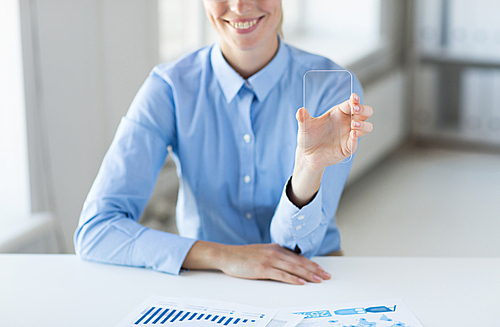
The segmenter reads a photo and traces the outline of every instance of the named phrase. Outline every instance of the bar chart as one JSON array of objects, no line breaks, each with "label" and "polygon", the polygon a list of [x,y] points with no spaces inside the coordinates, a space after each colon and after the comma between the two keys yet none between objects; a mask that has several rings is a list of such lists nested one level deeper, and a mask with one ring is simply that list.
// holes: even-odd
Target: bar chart
[{"label": "bar chart", "polygon": [[277,310],[273,309],[266,309],[214,300],[210,300],[195,298],[177,298],[158,296],[151,296],[132,312],[116,327],[149,326],[170,326],[174,325],[193,326],[206,326],[210,327],[223,326],[240,326],[265,327],[276,314]]},{"label": "bar chart", "polygon": [[212,323],[215,325],[229,326],[244,324],[250,325],[256,323],[258,318],[259,319],[265,318],[263,314],[254,319],[241,317],[234,317],[230,315],[222,315],[193,312],[161,307],[151,307],[135,321],[134,325],[157,325],[188,322],[192,323],[197,322],[207,322]]}]

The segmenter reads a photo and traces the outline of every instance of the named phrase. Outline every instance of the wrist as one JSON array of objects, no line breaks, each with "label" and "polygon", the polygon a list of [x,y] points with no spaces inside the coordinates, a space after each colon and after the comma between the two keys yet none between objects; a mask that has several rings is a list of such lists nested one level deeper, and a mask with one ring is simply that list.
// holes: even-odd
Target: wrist
[{"label": "wrist", "polygon": [[223,270],[223,265],[225,253],[225,249],[226,245],[218,243],[213,242],[201,241],[196,241],[188,253],[183,263],[182,267],[188,269],[208,269]]},{"label": "wrist", "polygon": [[292,177],[291,176],[291,181],[287,187],[287,195],[290,201],[299,208],[301,208],[313,200],[320,187],[322,176],[325,168],[315,168],[308,164],[304,157],[297,156],[296,159]]}]

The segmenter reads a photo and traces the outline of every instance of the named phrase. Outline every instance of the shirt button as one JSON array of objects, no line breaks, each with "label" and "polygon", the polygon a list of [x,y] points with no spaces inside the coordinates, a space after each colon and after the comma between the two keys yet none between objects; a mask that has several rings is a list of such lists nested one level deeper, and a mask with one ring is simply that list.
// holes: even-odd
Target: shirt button
[{"label": "shirt button", "polygon": [[248,175],[245,175],[244,178],[244,182],[248,184],[249,182],[250,184],[251,179],[252,178]]},{"label": "shirt button", "polygon": [[297,225],[296,228],[297,231],[301,229],[302,227],[302,225]]},{"label": "shirt button", "polygon": [[251,136],[249,134],[245,134],[243,137],[245,142],[248,143],[250,143],[251,139]]},{"label": "shirt button", "polygon": [[252,214],[250,213],[246,213],[245,218],[249,219],[248,220],[252,219]]},{"label": "shirt button", "polygon": [[306,217],[304,215],[300,215],[298,216],[297,217],[298,220],[302,220]]}]

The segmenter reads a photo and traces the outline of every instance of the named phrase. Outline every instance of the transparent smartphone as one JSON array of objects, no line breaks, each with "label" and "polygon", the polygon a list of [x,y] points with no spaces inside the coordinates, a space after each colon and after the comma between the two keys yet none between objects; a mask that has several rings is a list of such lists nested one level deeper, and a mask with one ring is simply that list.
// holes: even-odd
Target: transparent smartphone
[{"label": "transparent smartphone", "polygon": [[355,145],[352,136],[352,107],[351,96],[353,92],[353,76],[348,70],[310,70],[303,75],[303,107],[307,109],[312,119],[306,119],[302,125],[299,138],[306,153],[306,160],[318,164],[335,162],[335,160],[346,163],[351,160]]}]

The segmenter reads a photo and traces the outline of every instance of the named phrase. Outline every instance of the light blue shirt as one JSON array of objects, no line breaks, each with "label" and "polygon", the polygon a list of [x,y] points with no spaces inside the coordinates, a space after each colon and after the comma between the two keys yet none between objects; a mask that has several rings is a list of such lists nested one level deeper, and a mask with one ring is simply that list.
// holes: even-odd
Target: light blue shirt
[{"label": "light blue shirt", "polygon": [[[343,69],[330,60],[301,51],[280,41],[279,50],[270,63],[245,81],[230,67],[222,55],[219,44],[203,48],[172,63],[158,65],[154,68],[134,99],[127,114],[122,120],[84,205],[74,239],[76,252],[82,259],[130,266],[149,267],[162,272],[178,274],[185,258],[196,239],[236,245],[274,242],[290,249],[298,249],[307,257],[324,254],[340,249],[340,236],[335,221],[335,214],[352,162],[339,164],[326,168],[319,191],[311,202],[300,209],[290,202],[285,192],[287,183],[293,171],[298,126],[295,116],[296,112],[302,105],[302,79],[305,72],[312,69]],[[141,226],[138,221],[152,193],[159,173],[166,159],[170,144],[180,181],[176,216],[179,236]],[[335,89],[347,84],[346,81],[332,80],[329,88],[318,91],[318,109],[308,108],[314,117],[340,102]],[[354,92],[362,97],[361,85],[354,79]]]}]

